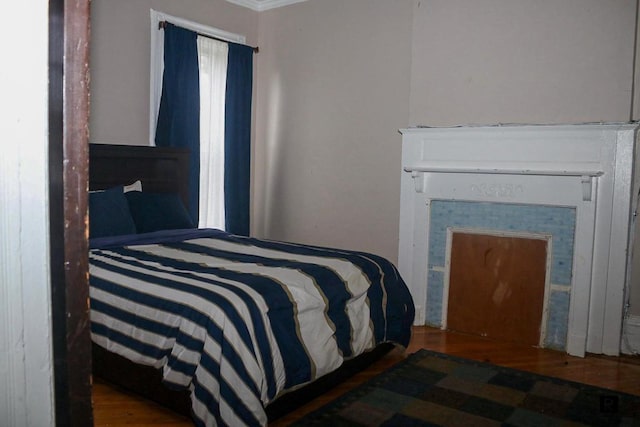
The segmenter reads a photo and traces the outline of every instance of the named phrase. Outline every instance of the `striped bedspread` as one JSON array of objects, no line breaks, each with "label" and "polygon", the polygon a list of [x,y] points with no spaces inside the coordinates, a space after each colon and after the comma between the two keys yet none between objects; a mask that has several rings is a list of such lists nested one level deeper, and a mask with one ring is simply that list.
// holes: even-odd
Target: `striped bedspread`
[{"label": "striped bedspread", "polygon": [[90,282],[92,338],[95,343],[134,362],[162,369],[164,381],[170,386],[190,389],[193,419],[196,425],[266,425],[264,407],[285,391],[309,382],[338,368],[344,360],[357,356],[385,341],[407,346],[415,310],[409,292],[394,266],[385,259],[371,254],[240,237],[211,229],[205,230],[176,230],[92,241],[90,256]]}]

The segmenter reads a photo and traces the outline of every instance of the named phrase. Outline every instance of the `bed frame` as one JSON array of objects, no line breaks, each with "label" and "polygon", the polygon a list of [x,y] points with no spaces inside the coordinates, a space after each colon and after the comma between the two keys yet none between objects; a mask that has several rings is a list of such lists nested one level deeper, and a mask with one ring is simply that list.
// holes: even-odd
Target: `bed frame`
[{"label": "bed frame", "polygon": [[[188,206],[188,176],[189,150],[177,148],[123,145],[90,144],[89,190],[100,190],[119,185],[128,185],[140,179],[144,191],[179,193],[186,206]],[[136,364],[123,357],[108,351],[94,344],[92,351],[93,374],[104,380],[141,395],[179,413],[190,416],[191,403],[188,392],[171,390],[162,384],[161,372],[154,368]],[[269,420],[272,421],[312,400],[351,376],[367,367],[393,349],[393,344],[383,344],[372,351],[345,362],[341,368],[303,387],[282,396],[267,406],[266,410]]]}]

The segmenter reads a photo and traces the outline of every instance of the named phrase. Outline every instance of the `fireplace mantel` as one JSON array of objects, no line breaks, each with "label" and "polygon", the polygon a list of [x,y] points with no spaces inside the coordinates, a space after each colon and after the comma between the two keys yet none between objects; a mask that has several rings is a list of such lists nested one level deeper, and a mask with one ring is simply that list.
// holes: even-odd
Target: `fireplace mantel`
[{"label": "fireplace mantel", "polygon": [[582,124],[571,125],[478,126],[446,128],[419,128],[403,129],[399,268],[413,295],[417,309],[416,324],[425,324],[429,284],[429,229],[430,203],[435,200],[521,204],[575,208],[575,233],[571,282],[567,287],[570,299],[566,341],[566,352],[581,356],[587,352],[619,355],[624,293],[627,276],[631,207],[636,201],[637,187],[633,169],[638,125],[631,124]]}]

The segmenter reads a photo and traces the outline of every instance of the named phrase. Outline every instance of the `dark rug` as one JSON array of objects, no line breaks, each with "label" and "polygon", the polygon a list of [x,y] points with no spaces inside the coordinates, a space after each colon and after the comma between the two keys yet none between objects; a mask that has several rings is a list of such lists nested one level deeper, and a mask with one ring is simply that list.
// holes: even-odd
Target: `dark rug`
[{"label": "dark rug", "polygon": [[536,426],[640,426],[640,397],[601,388],[455,357],[424,350],[420,350],[371,380],[303,418],[293,425],[302,426],[316,425],[343,426]]}]

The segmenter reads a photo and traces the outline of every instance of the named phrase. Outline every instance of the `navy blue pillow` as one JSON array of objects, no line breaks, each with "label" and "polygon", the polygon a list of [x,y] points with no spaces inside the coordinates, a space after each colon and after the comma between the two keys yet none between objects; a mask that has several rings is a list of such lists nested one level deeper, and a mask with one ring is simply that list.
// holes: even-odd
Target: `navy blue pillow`
[{"label": "navy blue pillow", "polygon": [[92,238],[132,234],[136,234],[136,228],[128,206],[127,200],[123,192],[123,187],[119,186],[103,191],[93,191],[89,193],[89,237]]},{"label": "navy blue pillow", "polygon": [[156,193],[131,191],[124,194],[130,206],[129,207],[132,216],[138,233],[152,232],[153,231],[175,229],[186,229],[195,228],[193,221],[178,194],[170,193]]}]

